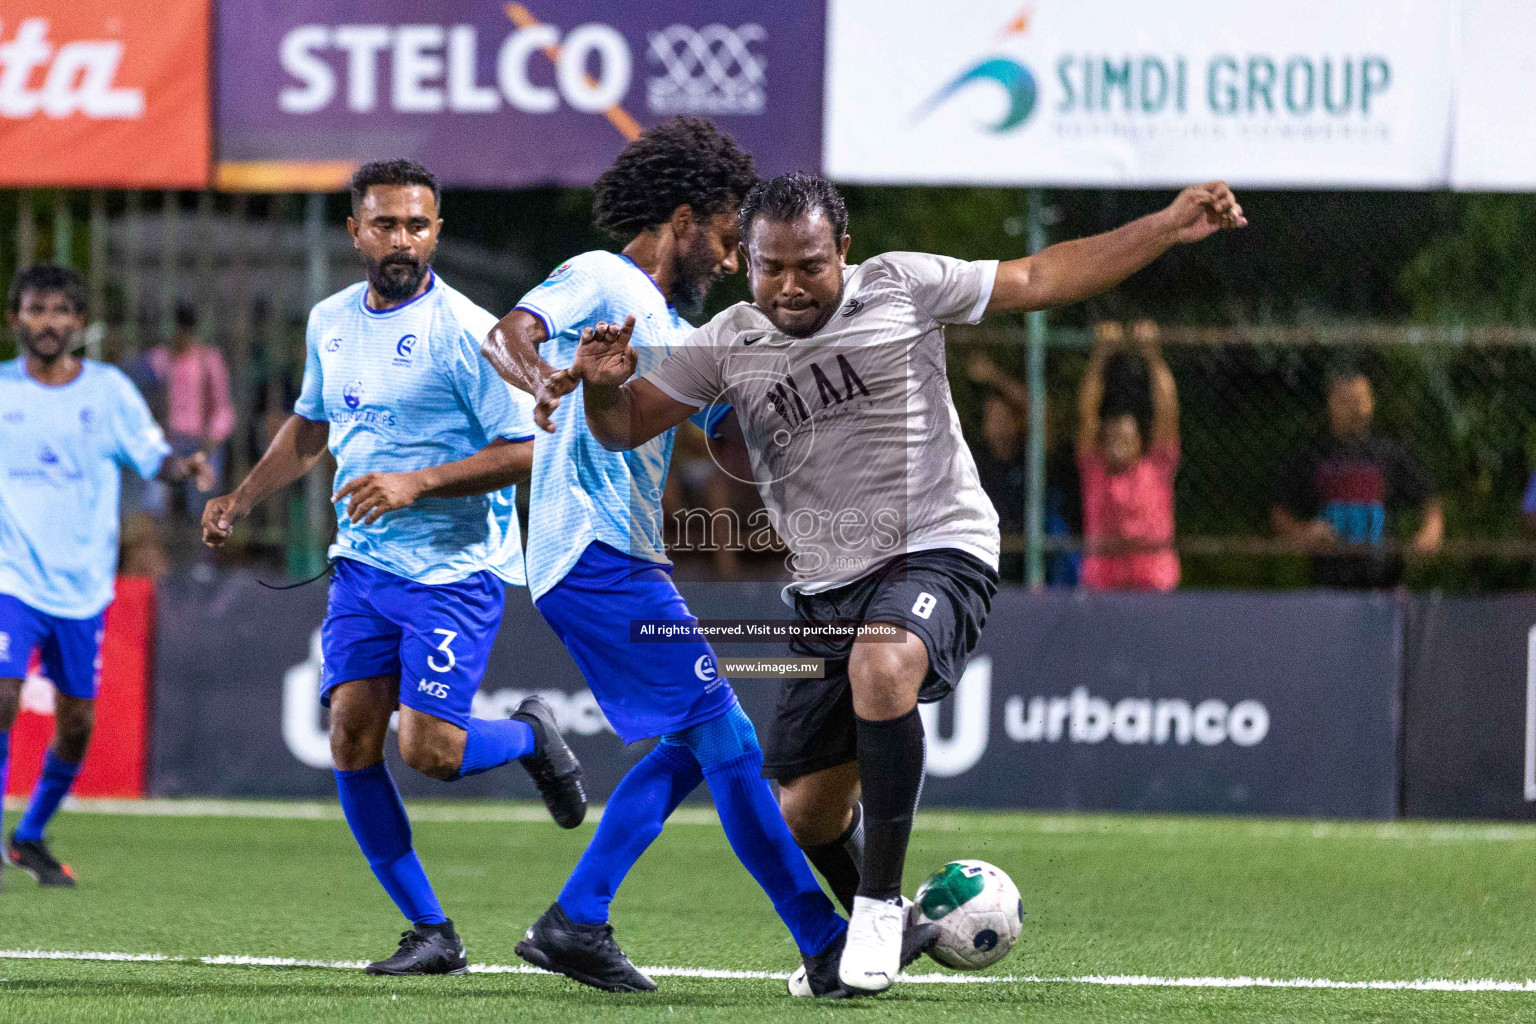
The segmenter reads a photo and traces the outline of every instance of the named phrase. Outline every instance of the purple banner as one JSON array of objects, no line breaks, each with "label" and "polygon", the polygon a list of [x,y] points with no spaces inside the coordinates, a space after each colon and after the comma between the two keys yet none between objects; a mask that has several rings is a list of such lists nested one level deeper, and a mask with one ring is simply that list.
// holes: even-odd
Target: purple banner
[{"label": "purple banner", "polygon": [[665,5],[618,0],[530,0],[526,3],[452,2],[448,0],[220,0],[218,20],[217,138],[221,185],[237,188],[290,188],[333,181],[360,161],[405,155],[425,162],[446,184],[464,187],[588,185],[606,168],[635,132],[677,114],[706,115],[755,155],[760,173],[821,169],[825,4],[814,0],[775,7],[767,18],[761,5],[712,0],[673,0]]}]

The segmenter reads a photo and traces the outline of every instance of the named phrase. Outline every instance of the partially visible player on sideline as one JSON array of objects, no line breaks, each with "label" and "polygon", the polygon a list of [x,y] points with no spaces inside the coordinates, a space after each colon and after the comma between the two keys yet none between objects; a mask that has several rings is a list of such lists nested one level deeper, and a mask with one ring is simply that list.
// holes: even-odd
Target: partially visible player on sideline
[{"label": "partially visible player on sideline", "polygon": [[[613,939],[608,907],[628,871],[660,833],[670,812],[703,781],[707,783],[733,850],[772,900],[807,963],[822,959],[834,968],[846,928],[798,850],[761,772],[762,754],[755,731],[703,638],[664,643],[636,643],[630,633],[633,620],[695,621],[672,581],[662,539],[661,498],[675,435],[669,428],[629,453],[610,452],[586,428],[579,390],[562,406],[548,402],[538,425],[550,432],[535,444],[527,559],[530,590],[537,607],[577,662],[612,727],[626,743],[659,736],[660,742],[628,772],[612,794],[595,835],[559,895],[515,949],[524,960],[609,991],[652,991],[657,985],[631,963]],[[573,357],[583,330],[632,310],[638,315],[634,347],[643,368],[655,366],[694,330],[682,314],[699,315],[711,284],[737,269],[739,203],[755,181],[750,157],[706,121],[681,117],[650,130],[629,146],[597,182],[593,215],[598,226],[625,243],[621,253],[596,250],[574,257],[522,298],[485,341],[484,353],[510,383],[540,397]]]},{"label": "partially visible player on sideline", "polygon": [[[826,678],[785,681],[764,771],[780,783],[781,805],[796,837],[839,896],[854,905],[838,977],[847,989],[874,993],[888,987],[898,971],[903,923],[899,884],[924,773],[925,743],[917,702],[941,699],[957,682],[980,634],[997,582],[999,523],[960,431],[946,376],[943,324],[978,322],[985,314],[1037,310],[1080,301],[1117,284],[1173,246],[1247,223],[1232,192],[1221,182],[1187,188],[1166,209],[1108,233],[1059,244],[1024,259],[967,261],[920,253],[888,253],[849,267],[846,208],[834,186],[818,177],[793,173],[762,183],[746,198],[740,216],[753,302],[727,308],[654,369],[631,381],[639,355],[629,343],[635,316],[585,332],[567,380],[583,380],[585,416],[595,436],[610,450],[633,449],[703,408],[729,401],[742,426],[763,500],[792,555],[796,579],[785,594],[805,621],[848,620],[891,627],[856,640],[796,645],[797,653],[828,657]],[[847,848],[863,828],[862,864]]]},{"label": "partially visible player on sideline", "polygon": [[321,700],[331,707],[330,736],[338,790],[345,817],[378,880],[411,924],[395,954],[366,968],[372,974],[440,974],[466,971],[464,946],[435,895],[413,846],[410,823],[383,756],[390,717],[399,709],[399,752],[410,767],[439,780],[456,780],[519,760],[533,778],[557,823],[572,829],[586,811],[579,767],[545,702],[529,697],[509,720],[478,720],[469,713],[503,614],[506,583],[524,583],[519,532],[509,486],[528,477],[533,447],[527,400],[510,389],[479,358],[479,343],[496,319],[439,279],[430,266],[441,228],[439,186],[429,171],[411,160],[366,163],[352,178],[349,230],[366,266],[368,278],[318,303],[308,319],[306,368],[296,408],[256,467],[233,493],[210,501],[203,518],[204,541],[217,546],[258,502],[305,475],[328,445],[336,460],[337,537],[329,552],[334,569],[322,638],[324,669]]},{"label": "partially visible player on sideline", "polygon": [[46,886],[75,887],[74,871],[54,857],[44,839],[45,827],[77,777],[93,729],[105,611],[113,598],[118,553],[120,472],[126,466],[145,479],[194,480],[202,491],[212,490],[215,478],[201,454],[175,458],[142,397],[119,369],[71,354],[86,321],[85,281],[74,270],[37,264],[17,273],[9,288],[9,323],[22,355],[0,365],[0,631],[0,795],[8,773],[9,734],[18,713],[21,686],[33,650],[40,651],[44,674],[56,687],[55,730],[27,810],[7,840],[7,859]]}]

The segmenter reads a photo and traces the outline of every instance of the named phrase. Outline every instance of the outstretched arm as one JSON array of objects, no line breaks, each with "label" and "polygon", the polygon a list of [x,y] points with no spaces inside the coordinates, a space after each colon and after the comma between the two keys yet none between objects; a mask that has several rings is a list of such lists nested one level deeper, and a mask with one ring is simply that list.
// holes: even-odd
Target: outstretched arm
[{"label": "outstretched arm", "polygon": [[1078,406],[1079,419],[1076,447],[1078,457],[1087,457],[1097,450],[1100,428],[1100,418],[1105,389],[1105,369],[1110,356],[1123,344],[1123,326],[1116,322],[1106,322],[1097,325],[1094,345],[1080,387]]},{"label": "outstretched arm", "polygon": [[333,495],[333,503],[349,498],[347,513],[351,522],[369,526],[387,513],[402,509],[425,497],[462,497],[490,493],[528,480],[531,473],[534,442],[497,439],[480,451],[464,459],[416,471],[392,473],[367,473],[353,479]]},{"label": "outstretched arm", "polygon": [[1034,311],[1077,302],[1109,289],[1153,261],[1175,244],[1199,241],[1218,230],[1243,227],[1247,223],[1241,208],[1225,182],[1186,187],[1168,208],[1139,219],[1110,232],[1053,245],[1032,256],[1000,263],[986,313]]},{"label": "outstretched arm", "polygon": [[1148,368],[1152,407],[1151,445],[1165,447],[1179,445],[1180,437],[1178,396],[1176,381],[1162,354],[1158,328],[1155,322],[1148,320],[1133,325],[1133,336],[1140,348]]},{"label": "outstretched arm", "polygon": [[205,507],[202,522],[204,543],[217,547],[230,537],[234,524],[268,496],[301,478],[310,470],[326,448],[329,430],[328,423],[309,420],[297,415],[290,415],[272,441],[267,451],[241,484],[232,493],[210,500]]},{"label": "outstretched arm", "polygon": [[636,320],[630,315],[622,325],[602,323],[583,331],[571,371],[572,377],[584,383],[586,419],[590,430],[604,448],[612,452],[633,449],[682,422],[699,409],[675,400],[644,379],[631,380],[638,356],[628,343]]}]

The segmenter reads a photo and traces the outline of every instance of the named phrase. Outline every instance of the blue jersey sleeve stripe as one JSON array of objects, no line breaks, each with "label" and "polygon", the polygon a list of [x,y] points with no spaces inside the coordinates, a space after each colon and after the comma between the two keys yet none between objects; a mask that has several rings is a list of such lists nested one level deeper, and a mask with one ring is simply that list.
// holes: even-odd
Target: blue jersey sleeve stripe
[{"label": "blue jersey sleeve stripe", "polygon": [[536,434],[520,434],[516,435],[503,433],[498,435],[498,439],[515,443],[536,440]]},{"label": "blue jersey sleeve stripe", "polygon": [[556,332],[551,317],[546,313],[524,300],[514,308],[526,311],[540,320],[545,327],[547,338],[554,339]]}]

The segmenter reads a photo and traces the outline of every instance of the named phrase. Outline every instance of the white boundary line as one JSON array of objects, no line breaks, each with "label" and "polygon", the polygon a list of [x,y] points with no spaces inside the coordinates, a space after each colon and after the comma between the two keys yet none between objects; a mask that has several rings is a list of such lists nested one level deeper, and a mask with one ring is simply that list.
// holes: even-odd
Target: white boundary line
[{"label": "white boundary line", "polygon": [[[1114,987],[1236,989],[1258,988],[1320,990],[1362,990],[1536,993],[1536,980],[1504,981],[1489,979],[1439,979],[1342,981],[1323,978],[1209,977],[1164,977],[1140,975],[1092,975],[1074,976],[919,974],[899,976],[899,982],[916,984],[1068,984]],[[50,951],[46,950],[0,950],[0,960],[92,961],[178,963],[230,966],[301,967],[348,970],[362,969],[367,961],[334,961],[241,955],[225,955],[194,957],[146,953]],[[655,966],[639,968],[650,976],[724,980],[787,980],[788,973],[776,972]],[[470,964],[468,973],[534,975],[547,973],[530,965]]]},{"label": "white boundary line", "polygon": [[[1173,836],[1215,824],[1239,837],[1392,842],[1409,845],[1496,842],[1536,843],[1536,823],[1515,822],[1501,823],[1434,821],[1346,821],[1273,818],[1236,818],[999,810],[994,812],[919,811],[914,823],[915,832],[962,832],[973,829],[984,817],[988,831],[1030,834],[1084,834]],[[343,821],[339,805],[335,801],[216,798],[161,798],[123,799],[67,797],[63,805],[65,812],[135,817],[208,818]],[[530,802],[412,800],[407,805],[413,822],[514,823],[543,823],[549,820],[543,805]],[[718,819],[711,806],[679,807],[668,820],[669,825],[717,825]],[[21,811],[26,805],[26,797],[6,797],[5,810]],[[587,813],[588,823],[600,819],[604,807],[594,804]],[[1536,633],[1533,629],[1532,687],[1536,689]],[[1536,731],[1536,703],[1528,711]]]}]

